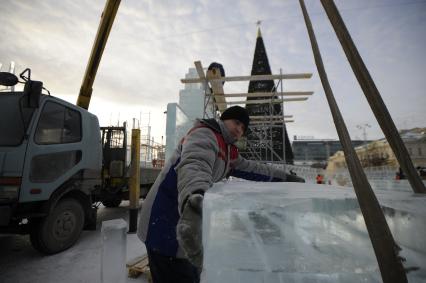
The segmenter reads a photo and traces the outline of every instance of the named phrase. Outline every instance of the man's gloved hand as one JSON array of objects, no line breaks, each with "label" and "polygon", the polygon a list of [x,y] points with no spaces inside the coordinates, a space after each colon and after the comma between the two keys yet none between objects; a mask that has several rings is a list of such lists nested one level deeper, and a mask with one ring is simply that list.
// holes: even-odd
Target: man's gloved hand
[{"label": "man's gloved hand", "polygon": [[200,269],[202,268],[203,258],[202,235],[202,212],[203,196],[200,194],[192,194],[188,199],[185,204],[182,214],[178,222],[177,227],[177,239],[179,243],[186,255],[188,259],[192,264]]}]

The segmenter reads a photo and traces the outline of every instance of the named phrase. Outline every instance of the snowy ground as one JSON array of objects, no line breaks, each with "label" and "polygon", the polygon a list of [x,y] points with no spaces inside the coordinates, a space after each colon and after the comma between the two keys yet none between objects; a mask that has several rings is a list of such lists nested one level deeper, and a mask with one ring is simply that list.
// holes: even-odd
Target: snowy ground
[{"label": "snowy ground", "polygon": [[[87,282],[94,283],[101,282],[101,236],[100,229],[102,221],[121,218],[128,220],[128,202],[123,202],[119,208],[108,208],[100,207],[98,213],[98,227],[97,231],[84,231],[76,245],[69,249],[59,254],[48,256],[42,255],[33,249],[30,243],[28,236],[14,235],[0,235],[0,282],[2,283],[49,282]],[[128,234],[127,239],[127,261],[131,260],[146,253],[145,248],[135,234]],[[142,275],[136,279],[128,278],[126,282],[147,282],[145,277]]]},{"label": "snowy ground", "polygon": [[[250,183],[238,181],[216,184],[206,195],[203,214],[206,221],[203,236],[205,240],[205,271],[202,276],[204,282],[288,282],[291,276],[297,279],[291,282],[305,282],[301,276],[310,282],[350,282],[348,275],[353,277],[351,282],[360,282],[359,274],[363,269],[368,278],[365,282],[380,282],[379,272],[368,235],[354,195],[353,189],[349,188],[310,184]],[[96,283],[101,282],[101,222],[119,218],[128,219],[127,201],[118,208],[100,208],[98,212],[98,231],[84,231],[76,245],[60,254],[45,257],[32,248],[28,236],[10,235],[0,235],[0,282],[22,283],[53,282],[85,282]],[[409,282],[425,282],[426,274],[426,246],[423,240],[426,234],[426,198],[392,186],[385,189],[378,189],[374,192],[384,208],[385,215],[395,239],[403,249],[401,256],[408,258],[405,267],[416,266],[420,268],[417,272],[409,272]],[[127,262],[146,253],[145,248],[135,234],[127,234]],[[127,278],[127,282],[148,282],[144,276],[135,279]],[[319,275],[323,279],[317,280]]]}]

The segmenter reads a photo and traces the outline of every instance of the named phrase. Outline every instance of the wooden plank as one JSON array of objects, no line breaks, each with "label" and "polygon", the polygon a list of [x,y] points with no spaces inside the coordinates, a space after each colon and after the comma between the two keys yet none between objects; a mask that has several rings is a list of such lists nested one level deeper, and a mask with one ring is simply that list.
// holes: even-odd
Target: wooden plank
[{"label": "wooden plank", "polygon": [[[282,119],[281,121],[252,121],[251,120],[250,125],[262,125],[277,124],[281,124],[283,123]],[[284,120],[284,123],[291,123],[295,121],[294,119],[290,120]]]},{"label": "wooden plank", "polygon": [[226,100],[224,96],[223,84],[222,83],[219,79],[221,78],[221,75],[219,69],[215,68],[212,70],[208,70],[207,73],[207,78],[210,82],[211,87],[213,91],[213,94],[214,100],[217,106],[220,113],[222,113],[226,110],[227,106],[226,107],[227,103]]},{"label": "wooden plank", "polygon": [[126,262],[126,266],[128,270],[128,276],[134,278],[138,277],[141,274],[146,274],[146,277],[147,275],[149,281],[151,281],[151,277],[150,273],[148,255],[143,255],[145,256],[138,257],[134,259],[127,263]]},{"label": "wooden plank", "polygon": [[144,259],[144,258],[148,258],[147,257],[146,253],[145,255],[137,257],[132,260],[130,260],[130,261],[126,263],[126,267],[130,267],[133,266]]},{"label": "wooden plank", "polygon": [[196,68],[196,70],[198,74],[200,79],[205,83],[206,79],[206,77],[202,66],[201,61],[195,61],[194,64]]},{"label": "wooden plank", "polygon": [[[225,81],[261,81],[265,80],[286,79],[308,79],[312,77],[312,73],[300,73],[296,74],[286,74],[264,75],[242,76],[237,76],[221,77],[209,78],[207,75],[209,82],[216,81],[222,82]],[[183,83],[199,83],[203,81],[202,79],[198,78],[189,78],[187,79],[181,79],[182,84]]]},{"label": "wooden plank", "polygon": [[284,102],[289,102],[304,101],[308,99],[309,98],[305,97],[303,98],[298,98],[278,99],[272,99],[258,100],[238,101],[234,101],[222,102],[216,103],[219,107],[219,104],[231,105],[242,104],[247,104],[245,105],[252,104],[270,104],[268,103],[274,104],[278,104]]},{"label": "wooden plank", "polygon": [[292,115],[277,115],[273,116],[250,116],[250,119],[253,120],[259,120],[263,119],[267,120],[272,119],[283,119],[283,117],[286,118],[291,118],[294,116]]},{"label": "wooden plank", "polygon": [[290,92],[263,92],[243,93],[232,93],[224,94],[225,97],[264,97],[283,96],[308,96],[313,94],[315,92],[311,91],[296,91]]}]

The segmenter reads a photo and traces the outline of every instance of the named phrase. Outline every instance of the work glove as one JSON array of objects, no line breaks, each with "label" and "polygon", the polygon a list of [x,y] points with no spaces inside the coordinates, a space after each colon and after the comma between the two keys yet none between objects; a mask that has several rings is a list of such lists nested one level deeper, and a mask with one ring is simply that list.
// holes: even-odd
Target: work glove
[{"label": "work glove", "polygon": [[203,196],[200,194],[192,194],[187,200],[184,206],[183,211],[177,225],[177,239],[187,258],[191,263],[199,269],[202,269],[203,258],[202,235],[202,212]]}]

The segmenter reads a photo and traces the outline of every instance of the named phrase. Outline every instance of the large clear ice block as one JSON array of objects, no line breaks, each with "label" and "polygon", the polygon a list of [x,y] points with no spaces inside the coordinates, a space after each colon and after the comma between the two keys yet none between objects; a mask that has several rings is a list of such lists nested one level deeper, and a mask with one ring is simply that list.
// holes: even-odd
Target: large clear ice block
[{"label": "large clear ice block", "polygon": [[101,231],[102,238],[101,269],[101,283],[119,283],[126,282],[127,275],[126,268],[126,256],[127,234],[127,223],[122,219],[112,219],[114,220],[103,221]]},{"label": "large clear ice block", "polygon": [[[206,193],[204,202],[203,217],[204,268],[201,282],[211,283],[216,282],[343,282],[381,282],[380,272],[358,203],[352,188],[298,183],[267,183],[235,181],[217,184]],[[383,208],[387,221],[396,241],[402,247],[401,256],[406,258],[405,267],[415,267],[419,269],[408,274],[409,282],[423,282],[426,278],[426,196],[416,196],[409,192],[375,191]]]}]

